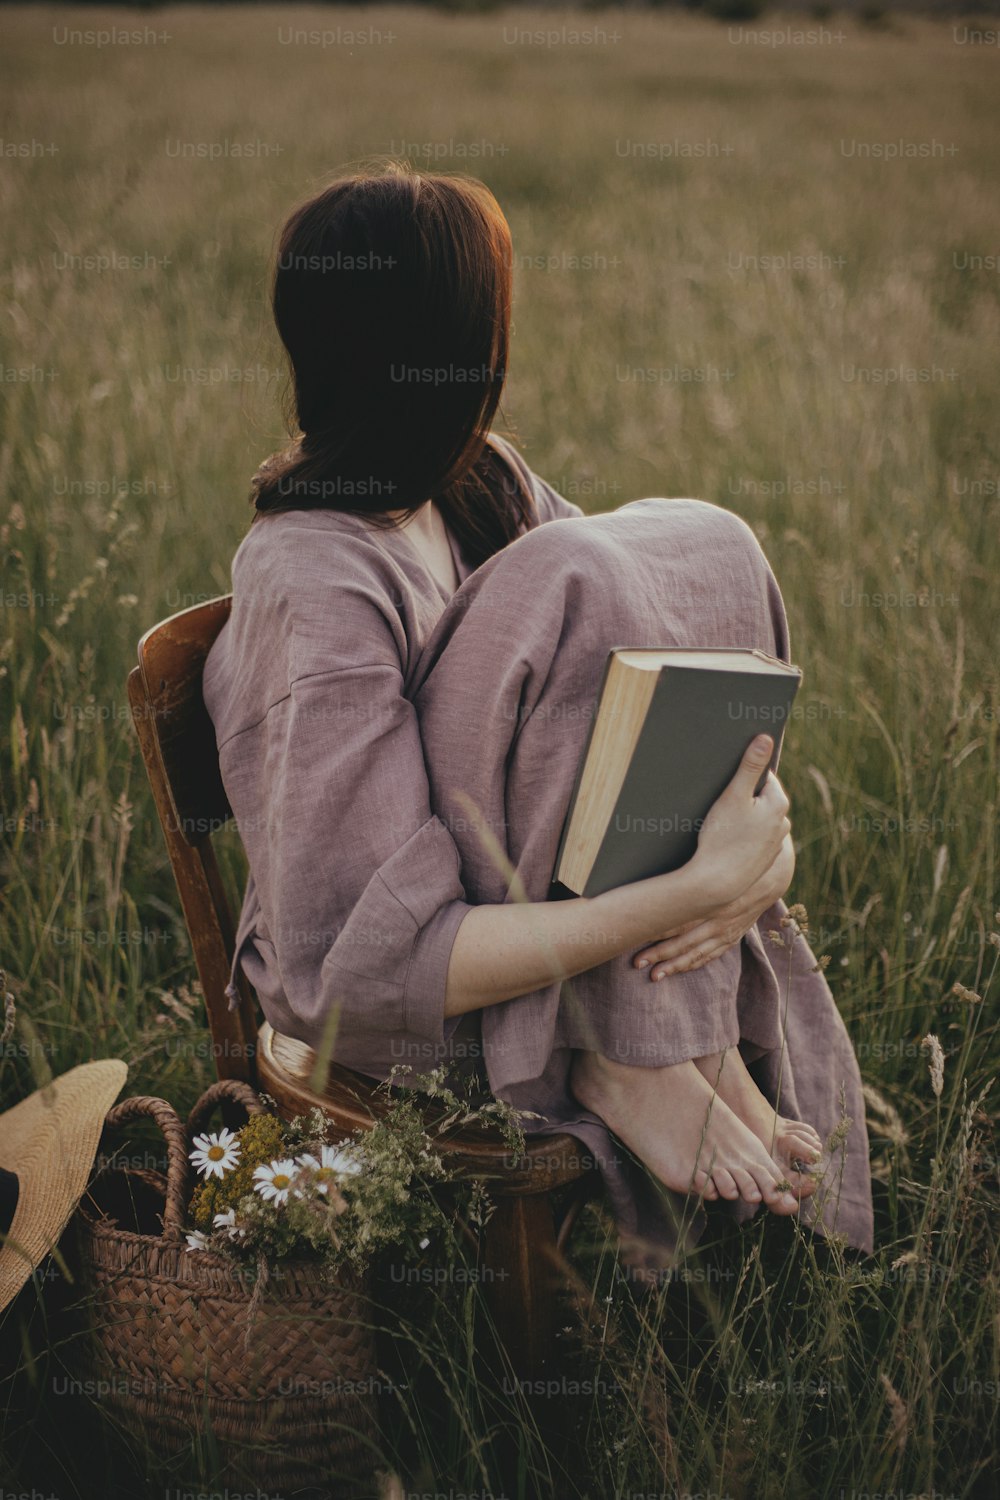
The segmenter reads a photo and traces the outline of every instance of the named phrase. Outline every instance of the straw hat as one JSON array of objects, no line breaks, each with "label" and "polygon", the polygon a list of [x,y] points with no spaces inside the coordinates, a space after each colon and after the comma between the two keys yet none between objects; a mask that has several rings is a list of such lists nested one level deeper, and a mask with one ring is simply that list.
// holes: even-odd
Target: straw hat
[{"label": "straw hat", "polygon": [[106,1115],[127,1078],[127,1065],[116,1058],[81,1064],[57,1078],[0,1115],[0,1311],[8,1305],[46,1255],[56,1246],[87,1185]]}]

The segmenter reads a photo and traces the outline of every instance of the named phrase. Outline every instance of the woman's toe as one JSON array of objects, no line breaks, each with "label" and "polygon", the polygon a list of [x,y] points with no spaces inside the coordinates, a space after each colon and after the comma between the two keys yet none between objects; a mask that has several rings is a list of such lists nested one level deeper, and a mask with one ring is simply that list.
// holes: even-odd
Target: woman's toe
[{"label": "woman's toe", "polygon": [[756,1184],[763,1200],[769,1207],[782,1193],[777,1184],[783,1179],[783,1172],[774,1165],[763,1162],[759,1165],[754,1164],[750,1170],[750,1174]]},{"label": "woman's toe", "polygon": [[783,1159],[788,1161],[799,1171],[802,1167],[809,1168],[818,1166],[822,1159],[822,1153],[814,1148],[812,1144],[799,1139],[793,1139],[789,1141],[781,1154]]},{"label": "woman's toe", "polygon": [[810,1173],[791,1170],[789,1174],[789,1180],[792,1185],[792,1191],[800,1199],[812,1196],[815,1192],[818,1185],[816,1180]]},{"label": "woman's toe", "polygon": [[708,1201],[715,1201],[719,1196],[712,1178],[701,1169],[697,1169],[694,1174],[691,1186],[691,1191]]},{"label": "woman's toe", "polygon": [[746,1202],[759,1203],[762,1198],[761,1192],[751,1173],[744,1168],[732,1168],[731,1174],[739,1189],[740,1195]]},{"label": "woman's toe", "polygon": [[789,1214],[797,1212],[800,1205],[796,1190],[789,1179],[789,1175],[772,1157],[772,1165],[779,1173],[775,1186],[775,1195],[767,1206],[773,1211],[780,1214]]},{"label": "woman's toe", "polygon": [[721,1168],[714,1168],[712,1177],[720,1196],[727,1200],[731,1201],[740,1197],[740,1190],[732,1174],[729,1170]]},{"label": "woman's toe", "polygon": [[813,1127],[798,1121],[786,1121],[784,1124],[785,1134],[798,1137],[808,1142],[818,1151],[822,1150],[822,1140],[818,1133]]},{"label": "woman's toe", "polygon": [[777,1143],[780,1147],[781,1154],[785,1157],[799,1159],[808,1163],[817,1162],[821,1156],[821,1148],[817,1141],[810,1136],[791,1130],[782,1133]]},{"label": "woman's toe", "polygon": [[790,1215],[796,1213],[800,1206],[800,1201],[794,1191],[789,1191],[787,1187],[777,1188],[774,1196],[766,1203],[769,1210],[780,1215]]}]

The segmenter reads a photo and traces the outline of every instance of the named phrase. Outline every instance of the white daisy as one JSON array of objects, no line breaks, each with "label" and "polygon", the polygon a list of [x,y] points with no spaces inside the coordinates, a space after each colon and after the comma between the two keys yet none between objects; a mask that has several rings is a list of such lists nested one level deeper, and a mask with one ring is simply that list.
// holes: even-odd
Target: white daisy
[{"label": "white daisy", "polygon": [[193,1143],[194,1149],[189,1154],[189,1158],[198,1170],[206,1177],[216,1176],[220,1178],[238,1164],[241,1150],[241,1145],[236,1133],[224,1127],[220,1132],[195,1137]]},{"label": "white daisy", "polygon": [[323,1148],[327,1151],[332,1149],[334,1153],[332,1164],[335,1170],[342,1175],[357,1175],[362,1172],[364,1165],[364,1159],[363,1152],[356,1143],[349,1140],[343,1140],[335,1148]]},{"label": "white daisy", "polygon": [[320,1161],[309,1152],[295,1159],[300,1166],[310,1169],[314,1173],[313,1181],[317,1190],[323,1193],[328,1191],[329,1183],[338,1177],[357,1175],[362,1171],[362,1164],[346,1142],[342,1142],[337,1147],[322,1145]]},{"label": "white daisy", "polygon": [[213,1224],[216,1229],[227,1229],[229,1240],[234,1241],[245,1237],[245,1230],[237,1226],[235,1220],[235,1211],[231,1209],[225,1212],[215,1214]]},{"label": "white daisy", "polygon": [[208,1243],[205,1234],[199,1231],[193,1231],[186,1234],[186,1252],[201,1251],[208,1249]]},{"label": "white daisy", "polygon": [[290,1159],[281,1159],[257,1167],[254,1171],[254,1190],[258,1192],[267,1200],[273,1201],[277,1206],[285,1202],[293,1179],[296,1174],[296,1163]]}]

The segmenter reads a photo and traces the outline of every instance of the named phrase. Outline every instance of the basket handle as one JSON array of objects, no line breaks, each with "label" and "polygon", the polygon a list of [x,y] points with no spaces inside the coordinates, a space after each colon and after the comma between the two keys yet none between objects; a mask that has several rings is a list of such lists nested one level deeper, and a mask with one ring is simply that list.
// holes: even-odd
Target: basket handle
[{"label": "basket handle", "polygon": [[163,1238],[177,1241],[183,1237],[186,1212],[187,1188],[189,1172],[188,1143],[183,1124],[172,1106],[165,1099],[149,1096],[135,1096],[112,1107],[105,1118],[104,1130],[113,1129],[140,1117],[148,1117],[153,1119],[164,1137],[168,1151],[167,1178],[163,1219]]},{"label": "basket handle", "polygon": [[217,1104],[224,1100],[230,1100],[241,1105],[249,1116],[265,1112],[264,1106],[255,1090],[246,1082],[235,1079],[223,1079],[212,1084],[201,1096],[192,1108],[187,1121],[187,1134],[191,1139],[204,1128]]}]

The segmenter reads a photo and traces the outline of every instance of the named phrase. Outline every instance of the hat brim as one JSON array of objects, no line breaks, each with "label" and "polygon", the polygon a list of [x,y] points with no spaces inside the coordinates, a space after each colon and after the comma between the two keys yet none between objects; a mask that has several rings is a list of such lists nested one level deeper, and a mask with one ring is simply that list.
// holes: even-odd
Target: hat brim
[{"label": "hat brim", "polygon": [[85,1189],[93,1165],[105,1117],[126,1082],[128,1068],[122,1059],[105,1059],[76,1066],[0,1115],[0,1166],[18,1174],[19,1193],[13,1219],[0,1247],[0,1311],[8,1306],[46,1255],[55,1248]]}]

